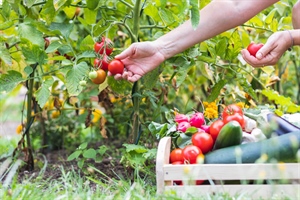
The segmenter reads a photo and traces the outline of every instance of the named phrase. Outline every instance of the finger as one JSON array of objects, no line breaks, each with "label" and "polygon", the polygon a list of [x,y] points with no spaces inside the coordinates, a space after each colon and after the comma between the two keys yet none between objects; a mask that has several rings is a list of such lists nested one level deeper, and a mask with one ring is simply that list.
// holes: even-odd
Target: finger
[{"label": "finger", "polygon": [[120,60],[124,59],[133,55],[134,49],[133,45],[130,46],[122,52],[114,57],[116,58],[114,59],[118,59]]},{"label": "finger", "polygon": [[273,47],[267,43],[268,44],[265,44],[261,49],[260,48],[256,54],[256,58],[260,60],[263,58],[273,50]]},{"label": "finger", "polygon": [[122,80],[122,75],[120,74],[116,74],[115,76],[114,74],[114,79],[117,80]]},{"label": "finger", "polygon": [[141,77],[140,75],[136,74],[135,75],[128,77],[127,80],[131,82],[135,82],[139,80]]}]

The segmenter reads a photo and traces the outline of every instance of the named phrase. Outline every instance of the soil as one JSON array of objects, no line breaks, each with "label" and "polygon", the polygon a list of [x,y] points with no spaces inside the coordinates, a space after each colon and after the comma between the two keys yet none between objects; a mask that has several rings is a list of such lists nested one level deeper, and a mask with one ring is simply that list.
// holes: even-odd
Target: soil
[{"label": "soil", "polygon": [[[133,169],[129,167],[125,167],[123,163],[120,163],[121,153],[118,149],[122,148],[122,143],[117,141],[112,144],[105,144],[109,149],[103,158],[101,162],[97,163],[93,160],[86,161],[84,166],[81,170],[78,166],[76,160],[71,161],[67,161],[68,156],[74,151],[64,149],[52,151],[46,154],[35,153],[34,158],[34,170],[30,171],[24,166],[19,170],[18,177],[19,183],[29,178],[35,178],[39,176],[42,171],[43,173],[43,178],[50,181],[54,179],[59,179],[62,175],[62,170],[66,172],[70,171],[79,172],[81,176],[89,175],[99,181],[110,181],[107,179],[113,179],[118,180],[123,179],[128,180],[132,180],[133,176]],[[101,144],[93,144],[92,148],[97,149]],[[96,171],[92,168],[88,167],[89,165],[97,169]],[[45,171],[42,170],[45,165],[47,162]],[[93,187],[94,183],[91,183],[91,187]],[[98,169],[101,173],[97,172]]]}]

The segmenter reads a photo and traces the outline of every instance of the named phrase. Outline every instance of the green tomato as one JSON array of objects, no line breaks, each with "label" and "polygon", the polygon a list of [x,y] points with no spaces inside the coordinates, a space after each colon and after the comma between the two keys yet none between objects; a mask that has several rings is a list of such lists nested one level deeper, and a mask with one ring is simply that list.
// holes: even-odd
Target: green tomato
[{"label": "green tomato", "polygon": [[81,80],[79,83],[80,86],[86,86],[87,82],[85,80]]},{"label": "green tomato", "polygon": [[89,78],[91,79],[95,79],[97,76],[97,72],[96,71],[93,71],[89,72]]}]

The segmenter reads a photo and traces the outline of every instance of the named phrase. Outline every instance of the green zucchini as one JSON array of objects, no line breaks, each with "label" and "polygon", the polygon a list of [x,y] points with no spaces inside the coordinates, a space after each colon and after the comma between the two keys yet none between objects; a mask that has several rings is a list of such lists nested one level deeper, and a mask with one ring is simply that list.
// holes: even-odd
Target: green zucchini
[{"label": "green zucchini", "polygon": [[300,131],[295,131],[297,132],[292,132],[279,136],[274,137],[256,142],[238,145],[233,146],[220,149],[211,152],[205,155],[204,163],[209,164],[219,164],[242,163],[253,163],[258,162],[258,160],[264,153],[266,160],[264,161],[268,162],[275,159],[279,162],[297,162],[297,153],[299,149],[300,145]]},{"label": "green zucchini", "polygon": [[243,132],[242,133],[242,129],[240,125],[237,121],[230,121],[222,127],[216,139],[213,149],[214,150],[226,147],[237,145],[241,144]]}]

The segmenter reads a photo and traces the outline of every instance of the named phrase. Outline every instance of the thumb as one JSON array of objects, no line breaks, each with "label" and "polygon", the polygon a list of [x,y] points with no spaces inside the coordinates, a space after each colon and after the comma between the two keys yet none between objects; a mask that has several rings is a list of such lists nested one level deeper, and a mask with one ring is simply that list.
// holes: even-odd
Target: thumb
[{"label": "thumb", "polygon": [[266,56],[271,50],[271,49],[270,45],[266,45],[268,44],[264,45],[258,50],[256,54],[256,58],[260,60]]},{"label": "thumb", "polygon": [[117,59],[122,60],[133,55],[134,53],[134,48],[132,46],[132,45],[130,46],[122,52],[114,57]]}]

